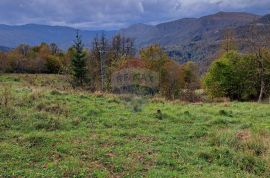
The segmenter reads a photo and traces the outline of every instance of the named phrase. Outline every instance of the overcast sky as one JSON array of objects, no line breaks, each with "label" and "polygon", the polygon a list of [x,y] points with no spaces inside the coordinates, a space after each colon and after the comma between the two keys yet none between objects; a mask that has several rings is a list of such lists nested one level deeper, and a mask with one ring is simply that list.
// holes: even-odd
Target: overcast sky
[{"label": "overcast sky", "polygon": [[30,23],[54,25],[69,26],[84,29],[88,29],[92,30],[101,29],[109,30],[122,28],[132,24],[139,23],[155,24],[166,21],[173,20],[185,17],[197,17],[221,11],[242,11],[260,14],[265,14],[270,13],[270,0],[0,0],[0,24],[26,24]]}]

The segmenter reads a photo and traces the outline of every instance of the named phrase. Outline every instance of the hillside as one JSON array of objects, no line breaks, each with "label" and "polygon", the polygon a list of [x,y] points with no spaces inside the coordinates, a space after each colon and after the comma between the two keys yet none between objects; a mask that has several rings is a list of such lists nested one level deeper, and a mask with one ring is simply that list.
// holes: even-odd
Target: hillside
[{"label": "hillside", "polygon": [[170,56],[181,63],[191,60],[195,61],[199,63],[205,63],[210,59],[217,54],[218,48],[220,48],[220,42],[223,38],[223,33],[225,29],[230,28],[236,28],[244,26],[249,24],[260,19],[261,17],[257,15],[247,13],[229,12],[219,12],[219,13],[199,18],[187,18],[165,23],[159,24],[155,26],[144,25],[132,26],[128,28],[121,30],[121,33],[133,38],[137,39],[136,44],[141,47],[147,46],[152,43],[157,43],[161,45],[168,52]]},{"label": "hillside", "polygon": [[215,40],[212,36],[216,34],[225,28],[242,26],[250,23],[254,21],[259,19],[259,16],[252,14],[231,12],[233,13],[224,12],[220,12],[213,15],[206,16],[199,18],[186,18],[170,22],[159,24],[155,26],[144,25],[142,24],[134,25],[126,29],[122,29],[120,32],[126,35],[137,39],[137,45],[142,46],[148,45],[151,43],[158,43],[163,46],[173,45],[186,44],[190,43],[194,41],[198,41],[207,40],[204,38],[213,38],[209,40]]},{"label": "hillside", "polygon": [[[218,103],[192,104],[176,102],[169,102],[163,99],[135,98],[128,96],[119,96],[96,93],[92,94],[79,90],[75,90],[70,86],[66,77],[57,75],[5,75],[1,74],[0,80],[0,177],[151,177],[255,177],[270,177],[270,124],[269,120],[270,112],[270,106],[265,104],[249,103]],[[163,115],[157,115],[157,110],[161,111]]]},{"label": "hillside", "polygon": [[[26,24],[28,25],[12,26],[4,25],[0,25],[0,40],[1,38],[0,45],[11,47],[15,47],[21,44],[37,45],[42,42],[51,43],[56,43],[60,48],[65,49],[69,48],[73,44],[74,36],[75,38],[76,29],[67,27],[55,26],[40,25],[34,24]],[[94,31],[80,30],[84,42],[86,46],[90,46],[93,38],[98,34],[105,33],[109,39],[116,31]]]},{"label": "hillside", "polygon": [[[137,45],[142,46],[147,45],[150,43],[158,43],[163,46],[184,44],[189,43],[193,41],[198,41],[205,40],[204,37],[214,35],[225,28],[242,26],[250,23],[260,18],[261,17],[253,14],[232,12],[233,13],[225,12],[220,12],[213,15],[206,16],[199,18],[186,18],[170,22],[159,24],[155,26],[144,25],[142,24],[134,25],[128,28],[121,30],[121,33],[134,38],[144,40],[137,40]],[[144,36],[144,38],[140,37],[136,37],[140,35]]]}]

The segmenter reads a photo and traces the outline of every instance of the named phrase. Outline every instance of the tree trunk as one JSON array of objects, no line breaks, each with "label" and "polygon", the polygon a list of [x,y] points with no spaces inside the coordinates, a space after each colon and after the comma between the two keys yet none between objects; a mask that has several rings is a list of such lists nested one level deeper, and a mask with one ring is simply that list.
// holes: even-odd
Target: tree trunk
[{"label": "tree trunk", "polygon": [[263,98],[264,90],[265,86],[264,77],[264,71],[265,73],[264,68],[264,64],[263,57],[262,59],[260,52],[259,55],[260,53],[259,57],[259,61],[258,59],[259,65],[259,69],[260,85],[260,94],[258,100],[259,103],[261,103]]},{"label": "tree trunk", "polygon": [[260,94],[258,100],[259,103],[261,103],[263,98],[264,90],[265,86],[264,79],[264,70],[262,62],[260,68],[261,68],[260,71]]},{"label": "tree trunk", "polygon": [[261,84],[260,89],[261,87],[260,92],[260,93],[258,101],[260,104],[262,102],[264,91],[264,81],[262,76],[261,80]]}]

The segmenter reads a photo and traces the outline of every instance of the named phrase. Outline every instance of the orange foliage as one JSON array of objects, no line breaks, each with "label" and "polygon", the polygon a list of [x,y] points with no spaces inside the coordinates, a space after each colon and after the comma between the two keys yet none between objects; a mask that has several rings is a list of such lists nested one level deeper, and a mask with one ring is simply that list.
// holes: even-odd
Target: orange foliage
[{"label": "orange foliage", "polygon": [[120,69],[129,68],[147,68],[146,63],[140,59],[129,59],[127,60],[122,64],[119,66],[119,71]]}]

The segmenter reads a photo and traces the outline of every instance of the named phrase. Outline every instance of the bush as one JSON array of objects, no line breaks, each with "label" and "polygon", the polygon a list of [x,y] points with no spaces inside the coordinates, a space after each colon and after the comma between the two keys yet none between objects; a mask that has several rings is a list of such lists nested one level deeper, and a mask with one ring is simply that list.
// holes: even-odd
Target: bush
[{"label": "bush", "polygon": [[250,100],[258,98],[260,86],[258,78],[257,70],[253,67],[255,66],[254,60],[251,56],[245,55],[241,55],[235,52],[229,52],[219,59],[214,62],[209,69],[203,80],[204,87],[208,95],[213,98],[220,97],[227,97],[233,100]]}]

